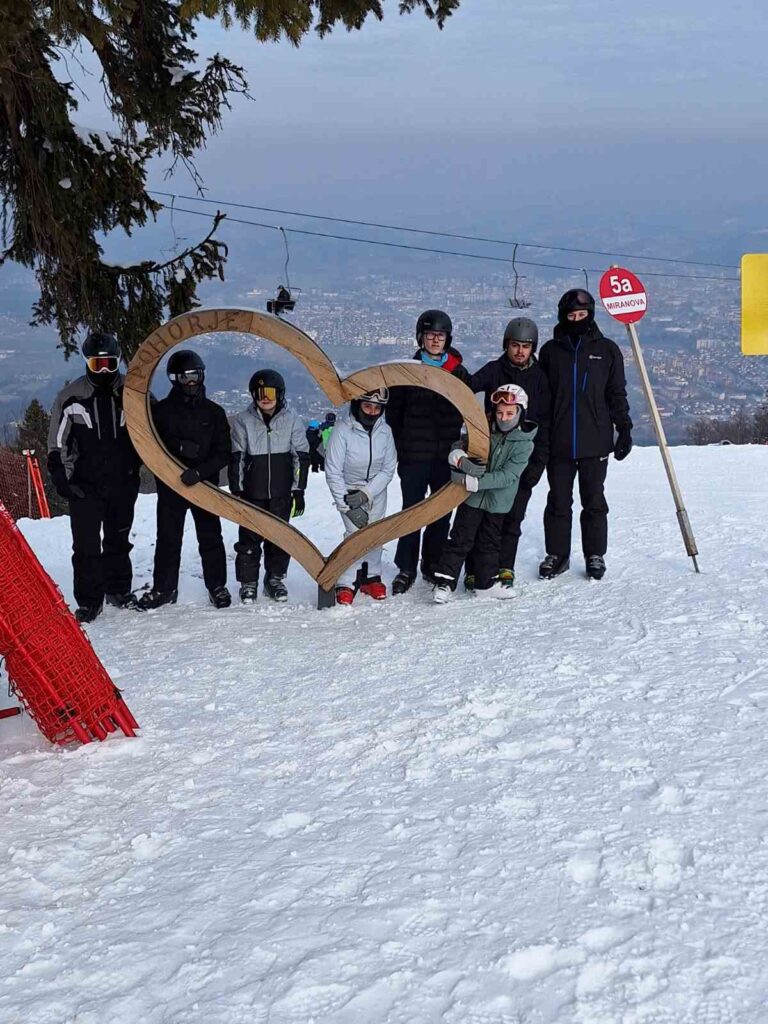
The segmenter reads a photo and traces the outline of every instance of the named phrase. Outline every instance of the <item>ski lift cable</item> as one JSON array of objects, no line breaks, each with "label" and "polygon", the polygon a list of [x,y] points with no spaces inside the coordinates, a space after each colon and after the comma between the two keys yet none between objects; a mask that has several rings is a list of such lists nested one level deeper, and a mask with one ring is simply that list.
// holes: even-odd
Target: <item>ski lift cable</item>
[{"label": "ski lift cable", "polygon": [[[737,265],[669,257],[653,256],[570,247],[539,243],[526,242],[417,228],[411,226],[395,225],[274,208],[252,204],[195,196],[186,196],[180,195],[176,197],[183,200],[264,212],[371,228],[440,237],[491,244],[510,246],[522,245],[529,248],[562,252],[613,257],[634,260],[641,260],[734,270],[739,269]],[[150,189],[151,194],[170,197],[174,194]]]},{"label": "ski lift cable", "polygon": [[[351,242],[361,244],[442,255],[507,264],[512,264],[511,258],[462,251],[446,250],[395,242],[294,228],[285,228],[286,233]],[[698,281],[739,282],[740,278],[708,275],[694,275],[669,273],[658,271],[643,271],[643,277],[671,278]],[[281,230],[279,225],[238,218],[226,215],[226,222],[241,224],[268,230]],[[526,266],[567,271],[578,271],[582,268],[543,262],[518,260],[518,263]],[[210,219],[209,213],[175,206],[176,212],[203,217]],[[590,272],[598,274],[603,272],[600,268],[590,268]]]}]

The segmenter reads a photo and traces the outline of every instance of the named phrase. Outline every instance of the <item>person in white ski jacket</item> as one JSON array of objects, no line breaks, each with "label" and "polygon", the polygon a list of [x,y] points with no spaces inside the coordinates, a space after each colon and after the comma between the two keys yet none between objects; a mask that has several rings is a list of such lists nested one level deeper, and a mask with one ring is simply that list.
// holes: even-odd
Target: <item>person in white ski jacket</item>
[{"label": "person in white ski jacket", "polygon": [[[390,397],[387,387],[381,387],[350,402],[350,410],[337,420],[329,441],[325,457],[326,479],[335,503],[342,516],[346,536],[386,516],[387,488],[396,471],[397,457],[393,435],[382,413]],[[348,605],[354,601],[356,584],[361,591],[376,600],[384,600],[388,594],[381,578],[382,547],[378,546],[369,552],[359,566],[352,566],[342,575],[336,588],[336,603]],[[368,571],[360,572],[366,564]]]}]

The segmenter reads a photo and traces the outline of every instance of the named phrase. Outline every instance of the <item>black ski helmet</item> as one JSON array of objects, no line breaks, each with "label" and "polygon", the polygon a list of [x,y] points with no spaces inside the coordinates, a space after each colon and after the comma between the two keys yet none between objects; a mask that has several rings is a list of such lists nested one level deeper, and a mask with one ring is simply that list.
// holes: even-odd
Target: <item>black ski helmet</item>
[{"label": "black ski helmet", "polygon": [[249,383],[249,392],[256,403],[259,390],[263,388],[275,388],[277,395],[277,409],[281,408],[284,404],[286,387],[284,378],[280,373],[275,370],[269,369],[262,369],[256,371],[252,376]]},{"label": "black ski helmet", "polygon": [[594,319],[595,307],[595,301],[593,296],[587,291],[581,288],[566,291],[558,302],[558,320],[560,324],[565,325],[567,321],[568,314],[580,310],[586,310],[589,314],[586,320],[591,323]]},{"label": "black ski helmet", "polygon": [[451,345],[452,339],[452,322],[449,316],[445,312],[435,309],[425,310],[419,317],[416,326],[416,338],[419,348],[423,347],[422,340],[423,333],[428,330],[433,331],[444,331],[446,334],[446,349]]},{"label": "black ski helmet", "polygon": [[505,352],[510,341],[515,341],[525,343],[530,343],[532,346],[531,353],[535,354],[538,343],[538,329],[536,324],[532,319],[525,317],[516,317],[509,321],[505,328],[503,338],[503,349]]},{"label": "black ski helmet", "polygon": [[90,332],[84,341],[82,347],[82,354],[85,359],[100,356],[110,356],[120,358],[121,353],[117,339],[114,334],[103,332]]},{"label": "black ski helmet", "polygon": [[173,381],[176,374],[195,371],[205,372],[205,365],[201,357],[195,352],[191,350],[180,350],[172,354],[169,359],[166,369],[167,376]]},{"label": "black ski helmet", "polygon": [[[118,377],[120,356],[121,356],[119,344],[114,334],[103,332],[95,331],[88,334],[82,345],[82,354],[87,363],[86,376],[93,385],[99,387],[112,387]],[[110,360],[111,366],[107,369],[92,369],[92,361],[99,360]]]}]

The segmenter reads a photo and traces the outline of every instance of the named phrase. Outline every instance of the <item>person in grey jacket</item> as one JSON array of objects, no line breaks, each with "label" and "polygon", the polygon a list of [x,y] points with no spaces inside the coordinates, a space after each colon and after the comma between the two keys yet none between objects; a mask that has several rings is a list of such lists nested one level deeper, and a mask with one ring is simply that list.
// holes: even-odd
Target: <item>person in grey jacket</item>
[{"label": "person in grey jacket", "polygon": [[[231,423],[232,453],[229,469],[230,491],[259,508],[287,522],[292,515],[299,516],[305,512],[305,493],[310,461],[305,423],[285,402],[285,381],[277,371],[266,369],[254,373],[248,386],[254,402],[235,417]],[[257,598],[262,545],[264,549],[265,576],[264,593],[273,600],[283,602],[289,597],[285,582],[290,559],[288,554],[271,542],[243,527],[239,527],[235,567],[242,603],[253,603]]]},{"label": "person in grey jacket", "polygon": [[[346,536],[386,516],[387,488],[396,470],[397,456],[393,434],[382,413],[389,399],[389,389],[383,386],[352,401],[348,412],[337,420],[329,441],[325,458],[326,479],[337,508],[341,514]],[[382,546],[377,546],[366,555],[361,565],[351,567],[342,575],[336,588],[336,603],[344,605],[352,604],[357,589],[376,600],[384,600],[388,593],[381,579]]]},{"label": "person in grey jacket", "polygon": [[455,447],[448,456],[454,481],[463,484],[470,493],[466,501],[458,508],[450,535],[434,573],[436,583],[433,593],[435,603],[444,603],[452,597],[463,562],[474,548],[475,592],[503,589],[498,581],[499,559],[504,521],[515,500],[521,475],[527,466],[534,444],[537,426],[525,421],[528,398],[523,388],[514,384],[505,384],[494,391],[490,398],[493,411],[488,416],[491,429],[490,450],[487,466],[469,458],[461,447]]}]

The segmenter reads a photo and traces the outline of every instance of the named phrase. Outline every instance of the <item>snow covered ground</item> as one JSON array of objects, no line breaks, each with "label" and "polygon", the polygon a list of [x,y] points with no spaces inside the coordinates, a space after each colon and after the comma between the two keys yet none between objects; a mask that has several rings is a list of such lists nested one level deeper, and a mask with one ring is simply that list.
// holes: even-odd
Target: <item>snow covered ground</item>
[{"label": "snow covered ground", "polygon": [[[0,907],[0,1021],[15,1024],[290,1024],[566,1024],[757,1024],[768,1020],[768,649],[765,642],[768,605],[768,448],[675,449],[677,469],[701,553],[700,577],[686,558],[658,453],[640,449],[609,471],[611,529],[606,579],[587,582],[577,557],[572,573],[549,584],[536,580],[545,487],[538,488],[523,540],[516,598],[505,602],[460,597],[447,607],[433,606],[425,585],[379,606],[359,597],[351,610],[314,611],[314,584],[298,569],[291,569],[292,603],[215,611],[207,604],[192,537],[186,545],[180,604],[145,615],[108,611],[87,631],[142,727],[141,737],[63,750],[50,748],[27,721],[0,722]],[[41,560],[71,596],[67,521],[22,523]],[[313,477],[303,526],[330,551],[341,530],[320,478]],[[136,527],[137,583],[150,579],[154,500],[142,497]]]}]

